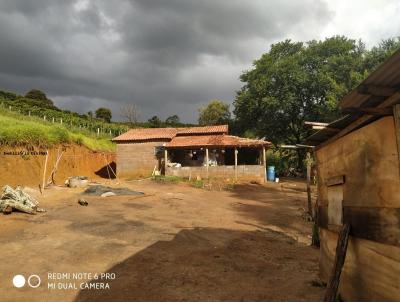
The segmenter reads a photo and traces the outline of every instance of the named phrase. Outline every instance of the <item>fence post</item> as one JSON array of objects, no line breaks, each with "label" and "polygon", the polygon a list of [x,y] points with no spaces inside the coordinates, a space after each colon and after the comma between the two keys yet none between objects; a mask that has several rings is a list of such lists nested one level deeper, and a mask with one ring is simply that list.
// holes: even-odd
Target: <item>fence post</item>
[{"label": "fence post", "polygon": [[46,120],[46,116],[44,114],[43,119],[45,122]]},{"label": "fence post", "polygon": [[55,122],[55,118],[53,116],[52,121],[53,124]]},{"label": "fence post", "polygon": [[28,114],[28,116],[31,116],[31,111],[29,111]]},{"label": "fence post", "polygon": [[97,136],[99,136],[100,132],[100,128],[97,128]]}]

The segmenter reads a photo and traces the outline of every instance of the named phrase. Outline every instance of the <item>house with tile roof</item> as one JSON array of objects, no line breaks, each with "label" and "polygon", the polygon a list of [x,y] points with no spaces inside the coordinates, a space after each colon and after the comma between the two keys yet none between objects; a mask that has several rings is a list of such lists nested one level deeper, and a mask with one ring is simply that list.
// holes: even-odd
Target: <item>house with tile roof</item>
[{"label": "house with tile roof", "polygon": [[211,126],[180,128],[148,128],[132,129],[113,139],[117,146],[117,175],[121,178],[147,176],[159,170],[164,175],[194,178],[220,177],[233,180],[240,178],[265,180],[266,156],[266,149],[272,144],[268,141],[243,138],[228,134],[228,125]]}]

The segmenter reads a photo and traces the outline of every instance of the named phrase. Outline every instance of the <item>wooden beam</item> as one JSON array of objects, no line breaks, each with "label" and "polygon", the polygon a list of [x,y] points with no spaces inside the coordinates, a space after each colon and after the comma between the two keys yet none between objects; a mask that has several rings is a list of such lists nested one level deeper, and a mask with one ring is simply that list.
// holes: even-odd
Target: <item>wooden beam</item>
[{"label": "wooden beam", "polygon": [[311,190],[310,184],[311,182],[311,153],[309,152],[307,152],[306,162],[307,164],[307,203],[308,215],[309,213],[310,217],[313,217],[312,209]]},{"label": "wooden beam", "polygon": [[312,129],[315,130],[321,130],[326,128],[328,126],[321,126],[315,125],[317,126],[312,126]]},{"label": "wooden beam", "polygon": [[[364,125],[365,124],[369,123],[373,118],[376,118],[372,115],[365,115],[353,122],[345,128],[339,132],[337,134],[318,146],[318,148],[320,148],[332,142]],[[390,107],[394,105],[395,104],[400,102],[400,92],[397,92],[376,107],[377,108],[381,108]]]},{"label": "wooden beam", "polygon": [[318,126],[325,126],[325,127],[329,125],[329,123],[318,122],[314,122],[306,121],[304,123],[305,125]]},{"label": "wooden beam", "polygon": [[235,168],[235,182],[237,179],[238,173],[237,168],[238,164],[238,160],[237,156],[238,152],[237,148],[235,146],[234,153],[234,159],[235,159],[234,161],[235,165],[234,170]]},{"label": "wooden beam", "polygon": [[209,149],[207,148],[205,148],[206,154],[206,164],[207,178],[209,177],[209,173],[208,175],[209,171]]},{"label": "wooden beam", "polygon": [[390,97],[392,95],[398,91],[398,89],[392,87],[386,86],[372,85],[368,85],[364,84],[366,85],[360,85],[357,90],[361,94],[376,96]]},{"label": "wooden beam", "polygon": [[44,166],[43,177],[42,188],[44,193],[44,190],[46,185],[45,181],[47,166],[48,159],[49,155],[49,151],[47,150],[46,149],[46,154]]},{"label": "wooden beam", "polygon": [[[395,246],[400,246],[400,227],[398,217],[400,217],[400,208],[367,207],[351,206],[343,206],[343,223],[349,222],[352,225],[351,236],[372,241]],[[328,224],[328,208],[325,204],[318,207],[318,227],[333,231],[337,228]]]},{"label": "wooden beam", "polygon": [[165,147],[164,152],[164,175],[166,175],[167,169],[168,155],[168,151]]},{"label": "wooden beam", "polygon": [[400,166],[400,104],[396,104],[398,105],[393,106],[393,113],[395,125],[395,131],[397,139],[397,144],[399,163],[399,168]]},{"label": "wooden beam", "polygon": [[350,107],[352,108],[347,108],[342,111],[345,113],[358,113],[367,114],[375,116],[388,116],[393,114],[393,110],[389,107],[381,108],[358,108]]},{"label": "wooden beam", "polygon": [[328,127],[325,127],[324,130],[325,131],[333,133],[337,133],[340,132],[340,129]]},{"label": "wooden beam", "polygon": [[337,244],[335,257],[334,264],[331,277],[330,278],[324,300],[324,302],[333,302],[337,301],[336,297],[337,295],[337,291],[339,286],[342,269],[345,261],[348,243],[350,228],[350,223],[346,223],[342,228],[339,234]]},{"label": "wooden beam", "polygon": [[263,156],[262,155],[263,163],[263,182],[266,182],[266,164],[267,166],[266,157],[266,150],[264,146],[263,146],[262,150]]},{"label": "wooden beam", "polygon": [[327,187],[328,186],[331,186],[343,184],[345,183],[345,176],[343,175],[339,175],[341,176],[337,176],[329,178],[326,182]]}]

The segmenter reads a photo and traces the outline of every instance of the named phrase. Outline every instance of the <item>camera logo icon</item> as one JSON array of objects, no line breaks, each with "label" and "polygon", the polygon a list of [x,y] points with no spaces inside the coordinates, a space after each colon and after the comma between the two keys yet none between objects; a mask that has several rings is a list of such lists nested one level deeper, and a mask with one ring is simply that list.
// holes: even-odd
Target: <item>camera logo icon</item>
[{"label": "camera logo icon", "polygon": [[34,274],[30,275],[27,280],[25,279],[26,278],[22,275],[19,274],[14,276],[12,281],[15,288],[21,288],[25,286],[26,281],[31,288],[35,288],[39,287],[41,283],[41,279],[38,275]]},{"label": "camera logo icon", "polygon": [[18,288],[22,288],[25,284],[26,281],[24,276],[22,275],[15,275],[13,278],[13,283],[14,287]]}]

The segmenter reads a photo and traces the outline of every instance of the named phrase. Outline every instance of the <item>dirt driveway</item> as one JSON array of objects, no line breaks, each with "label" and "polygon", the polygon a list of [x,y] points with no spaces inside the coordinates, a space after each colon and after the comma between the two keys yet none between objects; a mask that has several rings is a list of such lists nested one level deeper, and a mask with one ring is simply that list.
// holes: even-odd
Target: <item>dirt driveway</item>
[{"label": "dirt driveway", "polygon": [[[46,213],[32,216],[20,213],[0,217],[0,256],[0,301],[277,301],[321,301],[324,289],[312,286],[312,280],[318,280],[318,250],[309,246],[311,225],[300,218],[305,204],[305,194],[296,190],[281,189],[285,187],[300,188],[301,184],[272,184],[267,187],[255,184],[242,184],[229,191],[210,191],[179,184],[161,184],[150,181],[124,183],[119,185],[146,192],[146,196],[89,197],[89,206],[84,207],[77,204],[81,189],[54,188],[46,191],[45,197],[40,197],[41,206],[47,209]],[[39,288],[28,287],[15,288],[12,283],[13,276],[19,274],[26,276],[37,275],[42,279]],[[31,283],[36,286],[38,278],[32,276]]]}]

